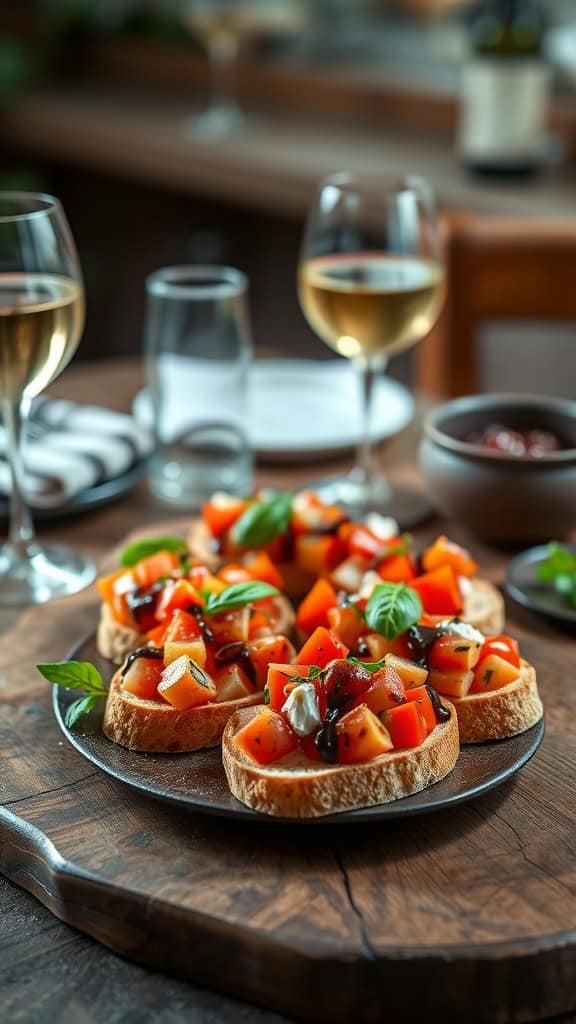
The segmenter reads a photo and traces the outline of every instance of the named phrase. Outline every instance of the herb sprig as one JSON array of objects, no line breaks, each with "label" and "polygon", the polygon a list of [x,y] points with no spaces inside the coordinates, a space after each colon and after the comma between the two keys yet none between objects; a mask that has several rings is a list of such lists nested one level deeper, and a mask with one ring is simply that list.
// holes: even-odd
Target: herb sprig
[{"label": "herb sprig", "polygon": [[551,583],[556,592],[560,594],[572,608],[576,608],[576,555],[566,547],[556,542],[550,542],[546,559],[537,566],[536,573],[538,579],[543,582]]},{"label": "herb sprig", "polygon": [[67,709],[65,716],[65,723],[68,728],[72,728],[80,718],[89,713],[95,706],[99,700],[107,699],[108,690],[99,671],[89,662],[68,661],[62,662],[37,664],[36,668],[53,685],[84,691],[86,696],[75,700]]}]

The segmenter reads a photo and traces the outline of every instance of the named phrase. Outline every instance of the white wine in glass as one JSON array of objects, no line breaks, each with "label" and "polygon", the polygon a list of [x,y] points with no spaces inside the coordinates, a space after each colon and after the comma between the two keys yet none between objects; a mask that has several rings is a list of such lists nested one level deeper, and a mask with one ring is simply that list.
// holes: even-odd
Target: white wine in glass
[{"label": "white wine in glass", "polygon": [[12,476],[11,511],[9,539],[0,550],[0,604],[40,603],[60,594],[72,593],[85,586],[95,575],[95,567],[90,560],[62,545],[42,546],[35,540],[32,521],[25,501],[21,438],[30,401],[58,376],[75,353],[84,325],[84,288],[72,237],[59,201],[49,195],[0,192],[0,405],[5,433],[6,453]]},{"label": "white wine in glass", "polygon": [[429,186],[420,178],[397,179],[377,176],[364,177],[340,173],[322,181],[316,202],[309,213],[302,249],[298,278],[300,304],[306,319],[318,336],[339,354],[353,361],[359,370],[362,387],[363,430],[355,470],[346,478],[321,482],[315,487],[327,500],[340,502],[360,513],[372,509],[397,518],[403,526],[415,525],[428,507],[416,493],[395,489],[374,469],[370,430],[374,383],[377,373],[384,369],[388,357],[413,346],[429,332],[438,317],[442,301],[444,282],[433,197]]}]

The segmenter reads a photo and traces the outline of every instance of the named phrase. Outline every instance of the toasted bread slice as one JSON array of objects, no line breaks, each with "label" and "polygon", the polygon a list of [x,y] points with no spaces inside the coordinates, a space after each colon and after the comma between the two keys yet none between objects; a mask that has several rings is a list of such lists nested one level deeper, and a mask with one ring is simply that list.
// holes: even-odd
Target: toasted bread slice
[{"label": "toasted bread slice", "polygon": [[219,745],[227,720],[239,709],[244,709],[263,702],[263,692],[259,691],[237,700],[218,703],[211,703],[181,711],[177,710],[167,703],[142,699],[121,689],[121,674],[118,670],[112,679],[104,713],[103,730],[106,736],[115,742],[132,750],[164,753],[189,752]]},{"label": "toasted bread slice", "polygon": [[521,678],[499,689],[483,693],[472,694],[462,698],[451,698],[457,714],[461,743],[466,744],[506,738],[522,733],[539,721],[543,714],[543,706],[538,692],[535,669],[530,664],[521,660]]},{"label": "toasted bread slice", "polygon": [[464,607],[461,617],[464,621],[472,625],[486,635],[497,635],[503,632],[505,621],[505,609],[503,597],[494,584],[487,580],[480,578],[470,579],[471,591],[465,596]]},{"label": "toasted bread slice", "polygon": [[241,750],[235,741],[235,735],[257,713],[259,709],[240,709],[230,719],[223,734],[223,764],[231,791],[235,797],[256,811],[280,817],[291,818],[317,817],[350,809],[386,803],[417,792],[444,778],[453,768],[458,758],[459,742],[456,714],[450,703],[444,700],[451,713],[449,721],[438,724],[421,746],[410,750],[392,751],[365,763],[348,765],[326,765],[311,761],[298,750],[267,766],[259,766]]}]

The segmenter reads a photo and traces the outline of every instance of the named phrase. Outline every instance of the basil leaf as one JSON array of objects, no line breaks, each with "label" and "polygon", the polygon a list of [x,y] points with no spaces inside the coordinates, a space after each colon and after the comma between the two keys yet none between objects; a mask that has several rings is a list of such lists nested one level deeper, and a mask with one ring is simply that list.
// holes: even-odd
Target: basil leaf
[{"label": "basil leaf", "polygon": [[419,595],[404,583],[397,583],[385,582],[376,586],[366,606],[365,615],[367,622],[371,629],[382,634],[385,638],[391,640],[403,633],[418,621],[422,614],[422,605]]},{"label": "basil leaf", "polygon": [[90,695],[106,697],[108,692],[100,673],[90,662],[68,661],[63,662],[39,664],[35,667],[51,684],[82,690]]},{"label": "basil leaf", "polygon": [[100,697],[93,695],[75,700],[67,709],[65,717],[65,725],[70,729],[74,726],[79,719],[90,712],[96,704]]},{"label": "basil leaf", "polygon": [[385,666],[385,658],[383,658],[379,661],[375,662],[367,662],[353,655],[348,655],[347,660],[352,662],[361,666],[371,673],[374,674]]},{"label": "basil leaf", "polygon": [[548,552],[547,557],[537,568],[536,573],[539,580],[546,582],[553,582],[559,575],[569,575],[576,574],[576,556],[570,551],[561,545],[555,542],[551,542],[548,547]]},{"label": "basil leaf", "polygon": [[187,543],[181,538],[170,536],[165,537],[149,538],[135,542],[124,549],[121,555],[120,562],[123,567],[131,567],[135,565],[143,559],[160,551],[165,550],[178,554],[187,552]]},{"label": "basil leaf", "polygon": [[232,529],[232,537],[234,542],[240,546],[247,547],[258,547],[266,544],[280,534],[287,532],[290,522],[293,498],[291,494],[278,494],[270,499],[250,505],[237,521]]},{"label": "basil leaf", "polygon": [[247,582],[234,584],[226,588],[219,594],[209,593],[203,611],[207,614],[211,615],[235,609],[263,598],[280,595],[280,590],[268,583],[260,581],[251,581]]}]

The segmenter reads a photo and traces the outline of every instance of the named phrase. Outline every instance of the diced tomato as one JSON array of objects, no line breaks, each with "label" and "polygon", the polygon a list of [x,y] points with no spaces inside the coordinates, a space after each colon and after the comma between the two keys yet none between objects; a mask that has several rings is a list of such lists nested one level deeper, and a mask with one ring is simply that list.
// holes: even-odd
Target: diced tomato
[{"label": "diced tomato", "polygon": [[248,568],[239,564],[232,563],[219,569],[218,578],[228,586],[240,583],[249,582],[254,578]]},{"label": "diced tomato", "polygon": [[376,716],[364,703],[345,714],[336,724],[337,748],[338,762],[344,764],[359,763],[369,761],[382,754],[389,752],[393,747],[393,742],[387,729]]},{"label": "diced tomato", "polygon": [[348,553],[351,555],[358,555],[371,561],[381,555],[386,544],[364,525],[360,524],[354,524],[353,528],[348,534],[347,541]]},{"label": "diced tomato", "polygon": [[249,552],[244,557],[244,566],[248,571],[253,579],[260,581],[266,582],[280,590],[284,590],[284,581],[280,573],[266,551],[260,551],[258,552]]},{"label": "diced tomato", "polygon": [[355,593],[359,591],[365,574],[369,568],[369,561],[357,555],[354,555],[347,558],[338,564],[337,568],[331,573],[330,580],[334,587],[338,590],[343,590],[349,593]]},{"label": "diced tomato", "polygon": [[318,626],[329,627],[328,614],[332,609],[336,610],[337,602],[337,596],[335,590],[327,580],[319,578],[297,609],[296,620],[299,629],[308,636]]},{"label": "diced tomato", "polygon": [[445,536],[441,535],[436,538],[433,544],[426,549],[422,556],[422,568],[426,573],[443,566],[450,566],[458,576],[470,577],[474,575],[478,568],[478,564],[473,559],[468,551]]},{"label": "diced tomato", "polygon": [[428,735],[432,732],[436,726],[437,722],[436,715],[429,692],[426,685],[412,688],[406,691],[406,700],[416,702],[418,707],[424,718]]},{"label": "diced tomato", "polygon": [[219,645],[223,646],[229,643],[240,641],[244,642],[248,640],[250,624],[250,609],[247,604],[239,608],[210,616],[209,624]]},{"label": "diced tomato", "polygon": [[409,582],[417,576],[415,564],[412,558],[407,555],[401,554],[396,554],[383,559],[377,567],[377,572],[382,579],[389,582]]},{"label": "diced tomato", "polygon": [[419,708],[418,703],[413,701],[400,705],[384,714],[383,719],[395,749],[410,749],[420,746],[427,735],[427,725],[424,715]]},{"label": "diced tomato", "polygon": [[197,591],[206,590],[216,594],[220,593],[226,588],[227,584],[212,573],[204,566],[191,566],[187,572],[186,577],[193,584]]},{"label": "diced tomato", "polygon": [[193,605],[203,606],[204,601],[201,595],[190,581],[185,579],[168,580],[162,589],[156,606],[155,615],[157,621],[162,622],[169,618],[175,610],[185,609]]},{"label": "diced tomato", "polygon": [[246,674],[238,664],[232,663],[219,670],[215,675],[214,680],[216,687],[216,702],[219,703],[232,700],[237,700],[247,696],[254,692],[254,687]]},{"label": "diced tomato", "polygon": [[132,629],[137,628],[134,618],[128,606],[126,598],[127,593],[133,591],[137,586],[133,571],[129,569],[122,569],[97,581],[97,586],[104,602],[109,606],[116,621],[120,624]]},{"label": "diced tomato", "polygon": [[369,660],[376,662],[381,660],[386,656],[393,654],[403,658],[409,658],[410,652],[410,647],[406,636],[402,634],[392,640],[388,640],[382,635],[378,633],[368,633],[363,638],[369,652]]},{"label": "diced tomato", "polygon": [[236,734],[235,741],[242,751],[259,764],[263,765],[275,762],[296,748],[298,743],[298,738],[283,717],[275,711],[267,707],[261,710],[253,719]]},{"label": "diced tomato", "polygon": [[165,627],[165,641],[173,641],[184,642],[194,640],[201,636],[202,632],[196,618],[190,613],[182,609],[177,609],[173,614],[170,620]]},{"label": "diced tomato", "polygon": [[294,560],[299,567],[320,576],[327,574],[341,561],[345,554],[345,548],[341,540],[335,535],[327,535],[317,536],[309,534],[303,534],[295,537],[294,544]]},{"label": "diced tomato", "polygon": [[135,565],[133,570],[136,581],[140,587],[146,588],[151,586],[161,578],[171,576],[174,571],[181,568],[181,557],[172,551],[162,550],[141,560]]},{"label": "diced tomato", "polygon": [[424,667],[416,664],[408,658],[396,655],[395,653],[386,654],[386,666],[394,669],[400,677],[406,690],[424,685],[428,678],[428,670]]},{"label": "diced tomato", "polygon": [[345,658],[350,650],[342,643],[325,627],[319,626],[311,635],[298,653],[296,659],[296,664],[303,665],[315,665],[323,668],[332,660]]},{"label": "diced tomato", "polygon": [[367,690],[356,699],[354,707],[364,703],[374,714],[378,715],[406,701],[405,689],[401,679],[397,672],[393,668],[384,667],[373,674],[371,684]]},{"label": "diced tomato", "polygon": [[441,694],[449,697],[460,698],[464,697],[468,694],[475,676],[472,671],[442,672],[438,670],[431,670],[428,679],[429,684]]},{"label": "diced tomato", "polygon": [[356,649],[359,639],[367,632],[369,628],[359,610],[354,604],[332,607],[327,613],[328,627],[339,640],[352,650]]},{"label": "diced tomato", "polygon": [[290,680],[294,677],[308,677],[311,667],[291,664],[280,664],[270,663],[268,666],[266,688],[269,706],[274,710],[281,711],[289,693],[297,684],[291,684]]},{"label": "diced tomato", "polygon": [[211,500],[203,506],[202,511],[203,518],[213,536],[217,538],[230,529],[248,507],[250,502],[225,494],[213,496]]},{"label": "diced tomato", "polygon": [[[318,692],[324,695],[327,706],[342,708],[352,705],[357,698],[367,692],[373,681],[372,673],[362,665],[356,662],[343,659],[336,659],[329,664],[315,682]],[[319,703],[321,716],[325,717],[324,700]]]},{"label": "diced tomato", "polygon": [[338,505],[325,505],[313,491],[302,491],[294,498],[291,521],[291,529],[294,535],[313,534],[333,529],[344,520],[344,512]]},{"label": "diced tomato", "polygon": [[216,687],[213,680],[204,670],[185,655],[164,667],[158,687],[158,694],[169,703],[178,710],[185,710],[189,708],[203,705],[215,699],[216,695]]},{"label": "diced tomato", "polygon": [[446,565],[410,580],[410,587],[418,593],[421,599],[424,610],[430,614],[437,614],[449,616],[457,614],[462,611],[463,601],[458,579],[451,566]]},{"label": "diced tomato", "polygon": [[441,635],[432,644],[428,658],[430,666],[442,672],[467,671],[474,668],[480,658],[481,644],[465,638],[454,635]]},{"label": "diced tomato", "polygon": [[256,676],[256,685],[258,689],[263,689],[267,679],[268,668],[269,664],[290,664],[295,656],[295,649],[291,642],[283,635],[276,635],[248,641],[246,645]]},{"label": "diced tomato", "polygon": [[249,638],[250,640],[270,635],[271,631],[271,624],[270,617],[261,611],[254,608],[251,610],[249,630]]},{"label": "diced tomato", "polygon": [[165,641],[168,625],[167,623],[163,623],[146,632],[146,636],[147,644],[156,647],[162,647]]},{"label": "diced tomato", "polygon": [[184,655],[190,659],[201,668],[205,668],[207,659],[207,649],[203,637],[201,636],[194,639],[185,641],[179,640],[167,640],[164,645],[164,665],[166,666]]},{"label": "diced tomato", "polygon": [[472,684],[469,693],[481,693],[499,689],[518,679],[520,675],[520,669],[502,657],[496,654],[491,654],[483,658],[476,667]]},{"label": "diced tomato", "polygon": [[495,654],[517,668],[520,668],[520,655],[517,641],[507,635],[487,636],[480,652],[480,660],[490,655]]},{"label": "diced tomato", "polygon": [[162,660],[154,658],[138,657],[132,663],[123,677],[121,685],[121,689],[145,700],[157,699],[157,689],[164,666]]}]

